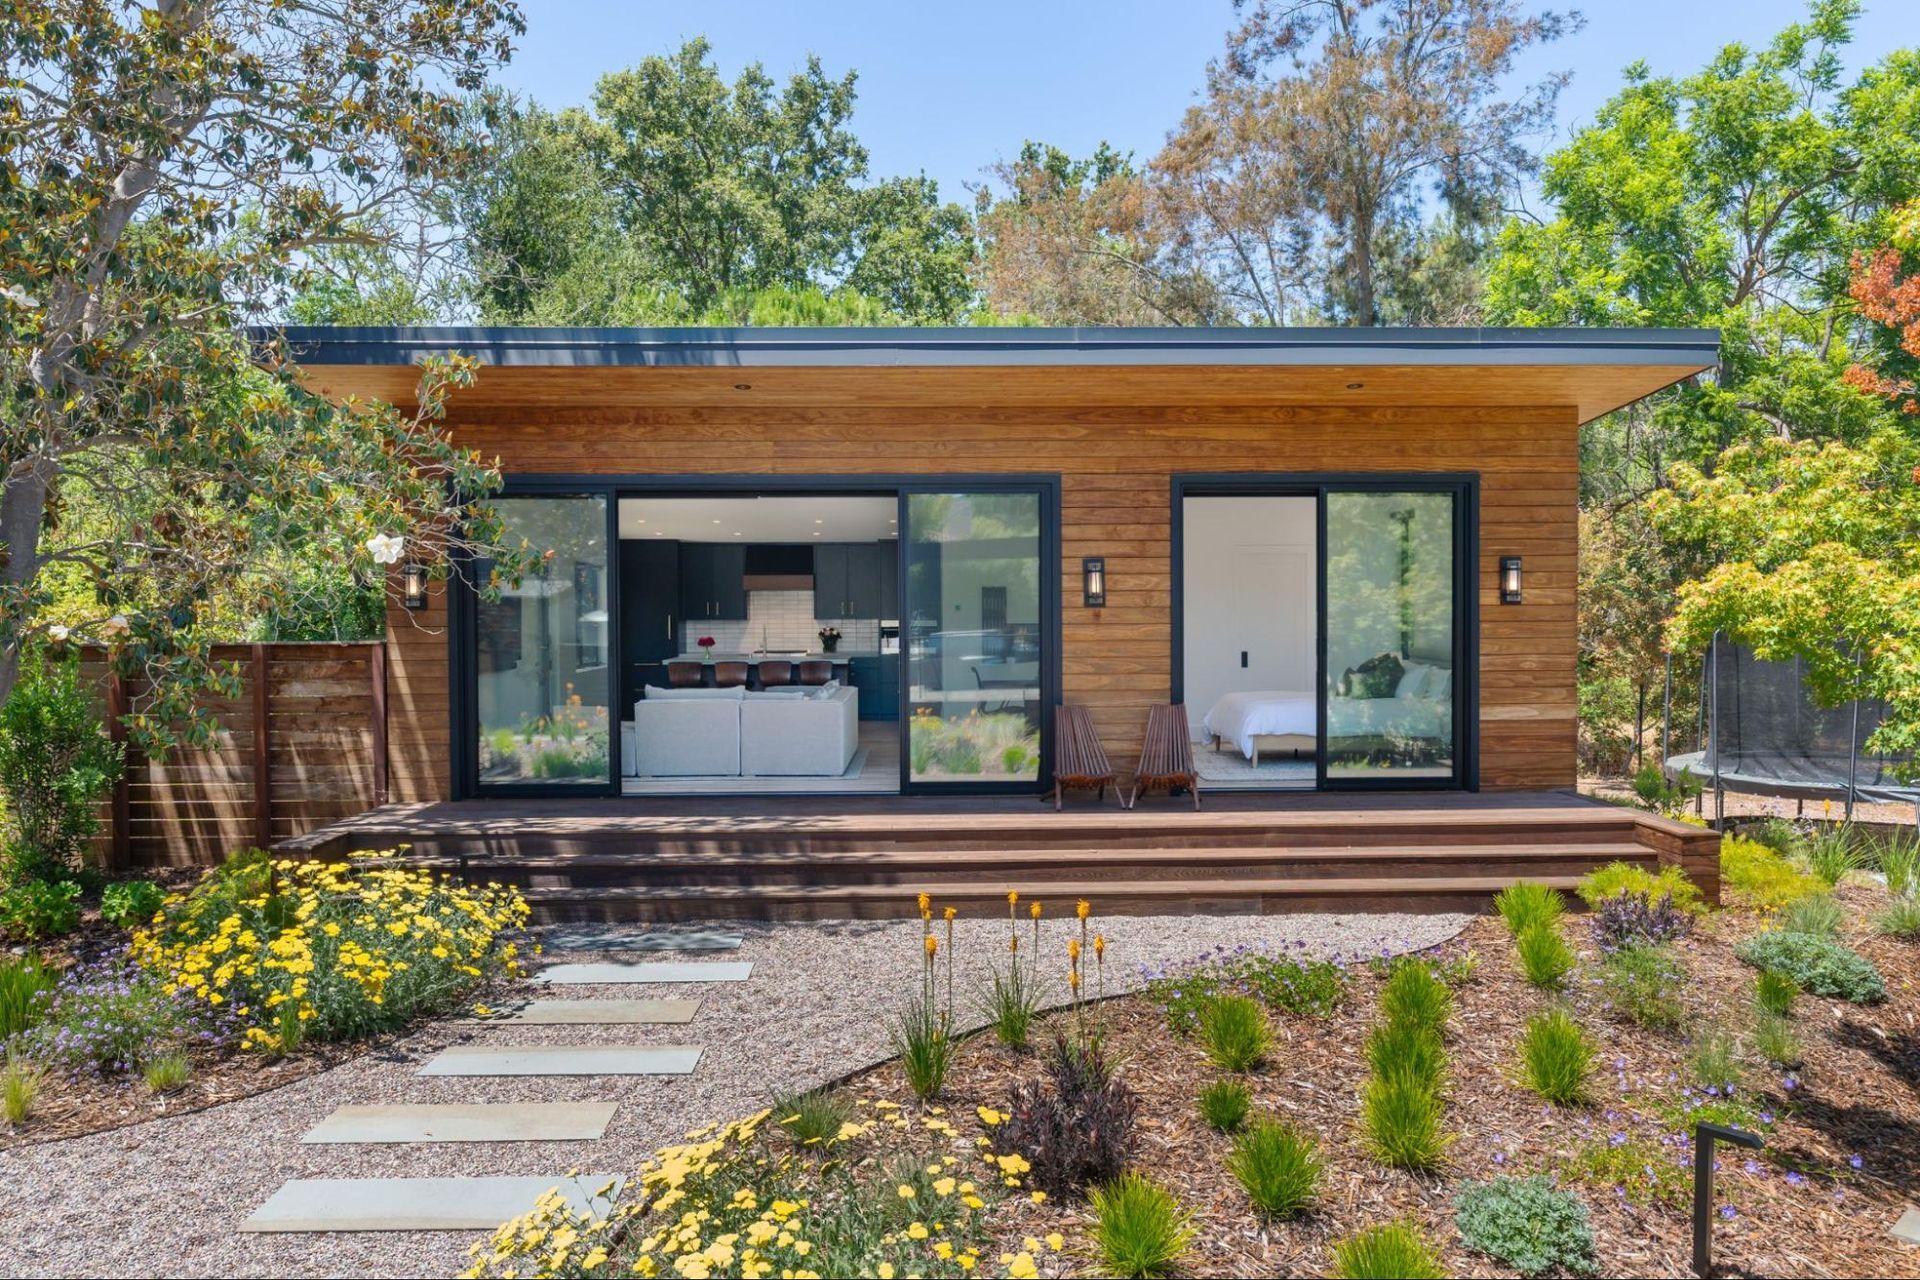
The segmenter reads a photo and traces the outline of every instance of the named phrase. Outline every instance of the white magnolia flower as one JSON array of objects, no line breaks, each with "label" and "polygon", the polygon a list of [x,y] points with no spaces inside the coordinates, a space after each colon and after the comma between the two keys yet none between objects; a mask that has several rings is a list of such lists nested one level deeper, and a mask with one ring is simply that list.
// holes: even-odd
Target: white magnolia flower
[{"label": "white magnolia flower", "polygon": [[48,629],[48,636],[56,642],[63,642],[67,640],[70,634],[70,628],[62,624],[52,624]]},{"label": "white magnolia flower", "polygon": [[0,289],[0,297],[4,297],[19,306],[28,309],[37,308],[39,304],[36,299],[19,286],[15,285],[9,285]]},{"label": "white magnolia flower", "polygon": [[127,631],[130,627],[126,614],[116,613],[104,623],[104,628],[110,632],[119,633]]},{"label": "white magnolia flower", "polygon": [[397,564],[404,556],[405,538],[399,535],[376,534],[369,538],[365,545],[375,562],[384,565]]}]

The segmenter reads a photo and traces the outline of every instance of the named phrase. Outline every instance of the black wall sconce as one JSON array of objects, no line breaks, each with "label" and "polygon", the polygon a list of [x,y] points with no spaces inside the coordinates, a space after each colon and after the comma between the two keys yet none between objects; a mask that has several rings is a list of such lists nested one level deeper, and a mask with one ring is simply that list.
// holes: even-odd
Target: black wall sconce
[{"label": "black wall sconce", "polygon": [[426,564],[410,559],[402,567],[402,603],[408,611],[421,611],[427,607],[429,578]]},{"label": "black wall sconce", "polygon": [[1500,603],[1508,605],[1516,605],[1522,603],[1523,565],[1522,556],[1506,556],[1500,558]]},{"label": "black wall sconce", "polygon": [[1104,607],[1106,602],[1106,591],[1104,557],[1083,557],[1083,604],[1087,607]]}]

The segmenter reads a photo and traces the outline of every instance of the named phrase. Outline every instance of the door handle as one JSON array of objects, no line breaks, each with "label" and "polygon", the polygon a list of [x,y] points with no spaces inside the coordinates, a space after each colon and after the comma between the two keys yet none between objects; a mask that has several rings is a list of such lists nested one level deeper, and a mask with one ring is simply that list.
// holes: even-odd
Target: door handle
[{"label": "door handle", "polygon": [[673,636],[673,622],[671,613],[667,613],[666,620],[665,635],[667,639],[671,640]]},{"label": "door handle", "polygon": [[1243,669],[1247,668],[1249,664],[1248,657],[1248,651],[1243,650],[1240,654],[1240,665]]}]

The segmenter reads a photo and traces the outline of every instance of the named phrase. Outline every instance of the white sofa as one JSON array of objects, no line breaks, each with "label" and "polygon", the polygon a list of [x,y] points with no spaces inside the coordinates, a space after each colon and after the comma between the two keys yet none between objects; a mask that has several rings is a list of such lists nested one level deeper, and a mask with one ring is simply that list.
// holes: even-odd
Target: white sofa
[{"label": "white sofa", "polygon": [[632,725],[632,774],[640,777],[837,776],[845,772],[859,746],[857,690],[838,685],[814,690],[672,689],[647,686],[644,698],[635,704]]}]

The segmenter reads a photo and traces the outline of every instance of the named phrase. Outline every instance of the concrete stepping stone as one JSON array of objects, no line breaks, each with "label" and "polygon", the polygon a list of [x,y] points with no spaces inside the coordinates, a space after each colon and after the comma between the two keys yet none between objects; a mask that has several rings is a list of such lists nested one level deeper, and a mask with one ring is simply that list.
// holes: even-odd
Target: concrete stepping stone
[{"label": "concrete stepping stone", "polygon": [[1920,1210],[1909,1205],[1904,1207],[1904,1211],[1891,1230],[1894,1236],[1908,1244],[1920,1245]]},{"label": "concrete stepping stone", "polygon": [[634,963],[568,963],[549,966],[533,976],[533,981],[544,984],[575,984],[580,985],[662,983],[735,982],[749,980],[753,969],[753,962],[658,961]]},{"label": "concrete stepping stone", "polygon": [[[604,1214],[618,1198],[625,1181],[618,1175],[585,1175],[574,1176],[346,1179],[338,1178],[296,1179],[288,1181],[238,1228],[248,1233],[490,1230],[531,1210],[540,1196],[556,1188],[576,1211]],[[596,1194],[612,1183],[606,1197]]]},{"label": "concrete stepping stone", "polygon": [[564,1102],[556,1103],[407,1105],[342,1105],[301,1138],[306,1144],[440,1143],[596,1140],[602,1137],[618,1106],[611,1102]]},{"label": "concrete stepping stone", "polygon": [[681,1024],[692,1022],[702,1003],[699,999],[544,999],[498,1008],[488,1017],[469,1019],[476,1022],[522,1025],[590,1025]]},{"label": "concrete stepping stone", "polygon": [[678,932],[637,929],[628,925],[551,925],[539,933],[539,941],[548,951],[617,951],[641,953],[670,952],[707,952],[737,950],[744,942],[743,934],[711,930],[693,930]]},{"label": "concrete stepping stone", "polygon": [[687,1075],[694,1070],[704,1050],[696,1046],[637,1047],[624,1045],[592,1045],[582,1046],[540,1045],[495,1047],[469,1045],[449,1047],[421,1067],[416,1074],[422,1076],[575,1076],[598,1075]]}]

